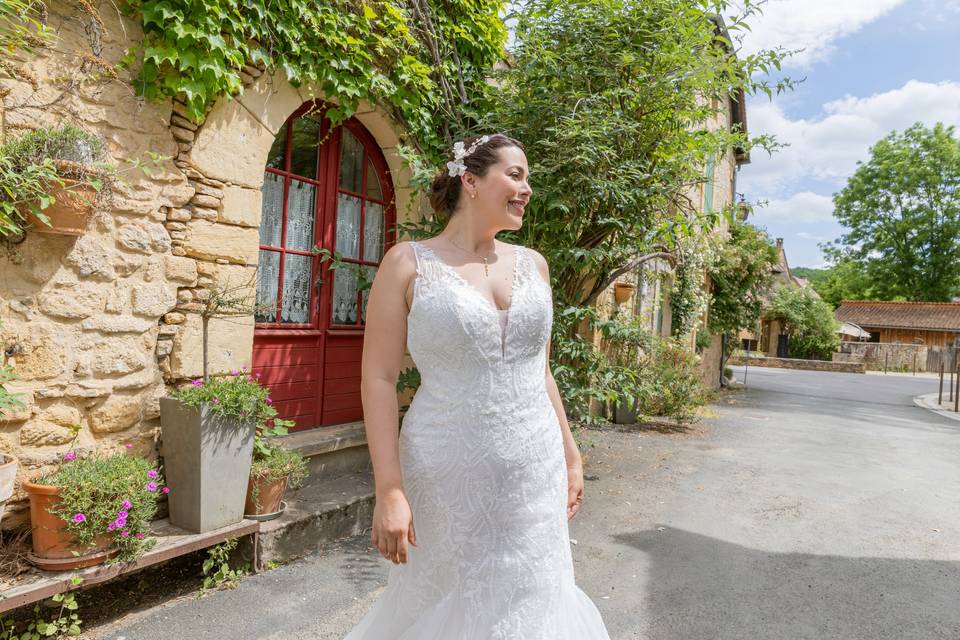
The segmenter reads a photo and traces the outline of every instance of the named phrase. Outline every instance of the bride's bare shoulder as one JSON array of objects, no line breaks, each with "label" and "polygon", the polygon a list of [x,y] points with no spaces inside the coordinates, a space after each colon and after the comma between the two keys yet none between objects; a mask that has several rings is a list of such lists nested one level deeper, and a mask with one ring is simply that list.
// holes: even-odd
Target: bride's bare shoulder
[{"label": "bride's bare shoulder", "polygon": [[395,284],[403,284],[412,277],[416,270],[416,260],[413,245],[410,241],[401,241],[390,247],[381,260],[377,273],[377,278]]}]

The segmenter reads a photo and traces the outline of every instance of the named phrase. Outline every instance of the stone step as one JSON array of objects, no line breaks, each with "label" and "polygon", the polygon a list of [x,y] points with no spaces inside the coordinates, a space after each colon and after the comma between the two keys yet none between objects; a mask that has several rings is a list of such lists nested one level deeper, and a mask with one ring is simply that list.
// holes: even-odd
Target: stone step
[{"label": "stone step", "polygon": [[356,422],[295,432],[276,439],[281,445],[298,452],[308,459],[310,477],[309,484],[322,482],[342,475],[370,471],[371,465],[363,421]]},{"label": "stone step", "polygon": [[359,534],[368,529],[372,520],[374,501],[374,486],[372,473],[369,469],[357,472],[343,474],[330,478],[315,480],[297,491],[289,492],[285,498],[287,505],[285,512],[277,519],[262,523],[258,538],[260,567],[272,562],[278,563],[285,562],[304,556],[321,548],[330,542]]}]

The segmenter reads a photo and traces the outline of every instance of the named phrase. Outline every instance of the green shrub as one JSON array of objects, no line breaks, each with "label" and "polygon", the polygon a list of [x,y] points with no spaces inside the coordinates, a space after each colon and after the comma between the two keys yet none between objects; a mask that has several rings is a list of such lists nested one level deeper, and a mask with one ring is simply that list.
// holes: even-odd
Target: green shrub
[{"label": "green shrub", "polygon": [[[199,408],[203,404],[216,414],[244,421],[254,419],[256,425],[263,425],[272,420],[285,426],[293,423],[276,419],[277,413],[270,395],[270,389],[259,384],[259,374],[252,375],[242,371],[234,371],[228,376],[213,376],[205,381],[201,378],[194,379],[188,384],[172,393],[171,396],[186,405]],[[269,435],[283,435],[278,433]]]},{"label": "green shrub", "polygon": [[690,422],[695,416],[696,410],[707,402],[708,395],[700,380],[697,358],[680,341],[658,337],[641,325],[639,317],[627,320],[616,318],[601,323],[600,328],[608,345],[607,360],[601,379],[612,399],[617,402],[636,400],[638,414],[649,416],[667,416],[679,422]]}]

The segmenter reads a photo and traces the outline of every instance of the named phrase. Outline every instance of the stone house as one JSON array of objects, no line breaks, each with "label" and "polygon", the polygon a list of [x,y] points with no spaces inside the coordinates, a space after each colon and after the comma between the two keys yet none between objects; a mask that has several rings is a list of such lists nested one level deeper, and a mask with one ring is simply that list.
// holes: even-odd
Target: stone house
[{"label": "stone house", "polygon": [[[330,131],[316,87],[296,87],[255,67],[245,68],[243,95],[219,99],[200,126],[189,122],[182,102],[146,103],[122,82],[108,82],[60,96],[59,82],[76,62],[69,52],[87,47],[83,21],[71,3],[53,3],[50,18],[60,23],[60,46],[11,61],[29,65],[35,83],[0,75],[3,134],[54,124],[65,117],[105,139],[111,162],[120,163],[154,152],[169,158],[148,176],[130,172],[114,188],[110,204],[95,213],[85,234],[77,238],[29,231],[20,244],[5,244],[0,260],[0,340],[19,381],[10,385],[26,406],[0,423],[0,449],[16,454],[26,475],[56,460],[79,426],[78,447],[107,451],[130,443],[141,453],[153,455],[159,424],[158,401],[174,384],[202,374],[201,305],[217,288],[245,292],[263,306],[257,316],[211,319],[209,361],[213,375],[241,369],[261,372],[281,413],[304,427],[351,424],[361,432],[360,363],[366,298],[343,269],[335,273],[311,249],[315,246],[339,251],[347,262],[371,275],[394,238],[393,226],[413,212],[409,179],[396,149],[401,131],[382,110],[365,105],[345,124]],[[117,58],[142,38],[137,24],[111,11],[103,11],[102,48],[107,59]],[[3,519],[4,526],[16,525],[24,519],[22,494],[10,506],[21,511]],[[53,108],[13,108],[47,103],[59,99]]]},{"label": "stone house", "polygon": [[[741,348],[752,353],[761,354],[771,357],[787,357],[788,353],[787,335],[784,333],[781,321],[763,314],[760,322],[759,333],[743,330],[738,336]],[[782,287],[789,287],[805,289],[814,297],[820,297],[805,279],[792,275],[790,269],[784,246],[783,238],[775,238],[778,255],[778,263],[772,268],[773,282],[771,288],[771,293]]]},{"label": "stone house", "polygon": [[[672,333],[672,313],[670,295],[673,282],[673,267],[666,260],[656,259],[642,265],[618,281],[633,284],[636,293],[630,302],[634,316],[641,316],[645,325],[658,336],[669,337]],[[737,201],[736,175],[742,166],[750,163],[749,153],[744,149],[731,149],[723,156],[711,160],[705,169],[706,181],[685,194],[700,213],[719,211],[734,205]],[[717,115],[707,126],[711,128],[722,128],[747,132],[745,99],[742,92],[735,98],[730,98],[722,103],[714,98],[714,106],[718,111]],[[722,340],[720,335],[712,335],[708,346],[699,350],[701,373],[705,384],[712,388],[719,387],[721,378]],[[612,287],[602,299],[608,305],[616,305]],[[722,218],[715,233],[724,234],[727,228],[726,218]],[[704,274],[703,288],[709,292],[711,285],[708,275]],[[705,327],[710,310],[707,306],[700,324]],[[690,336],[690,348],[695,349],[696,336]]]}]

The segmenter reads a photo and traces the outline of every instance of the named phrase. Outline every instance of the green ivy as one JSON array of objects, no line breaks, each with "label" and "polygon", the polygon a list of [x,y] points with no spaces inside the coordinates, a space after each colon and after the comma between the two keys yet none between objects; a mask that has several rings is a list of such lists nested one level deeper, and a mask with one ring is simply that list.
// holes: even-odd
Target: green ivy
[{"label": "green ivy", "polygon": [[[449,144],[450,129],[463,114],[475,87],[484,82],[487,70],[502,56],[506,32],[499,16],[503,3],[497,0],[369,0],[362,2],[343,0],[287,0],[268,2],[261,0],[127,0],[126,10],[139,17],[144,33],[138,89],[147,98],[183,96],[191,118],[201,122],[211,104],[221,96],[243,92],[241,74],[246,63],[264,66],[270,72],[282,73],[293,85],[314,87],[339,105],[326,113],[335,125],[354,113],[362,100],[387,107],[405,128],[415,146],[433,156]],[[131,50],[124,62],[133,63],[137,53]]]}]

